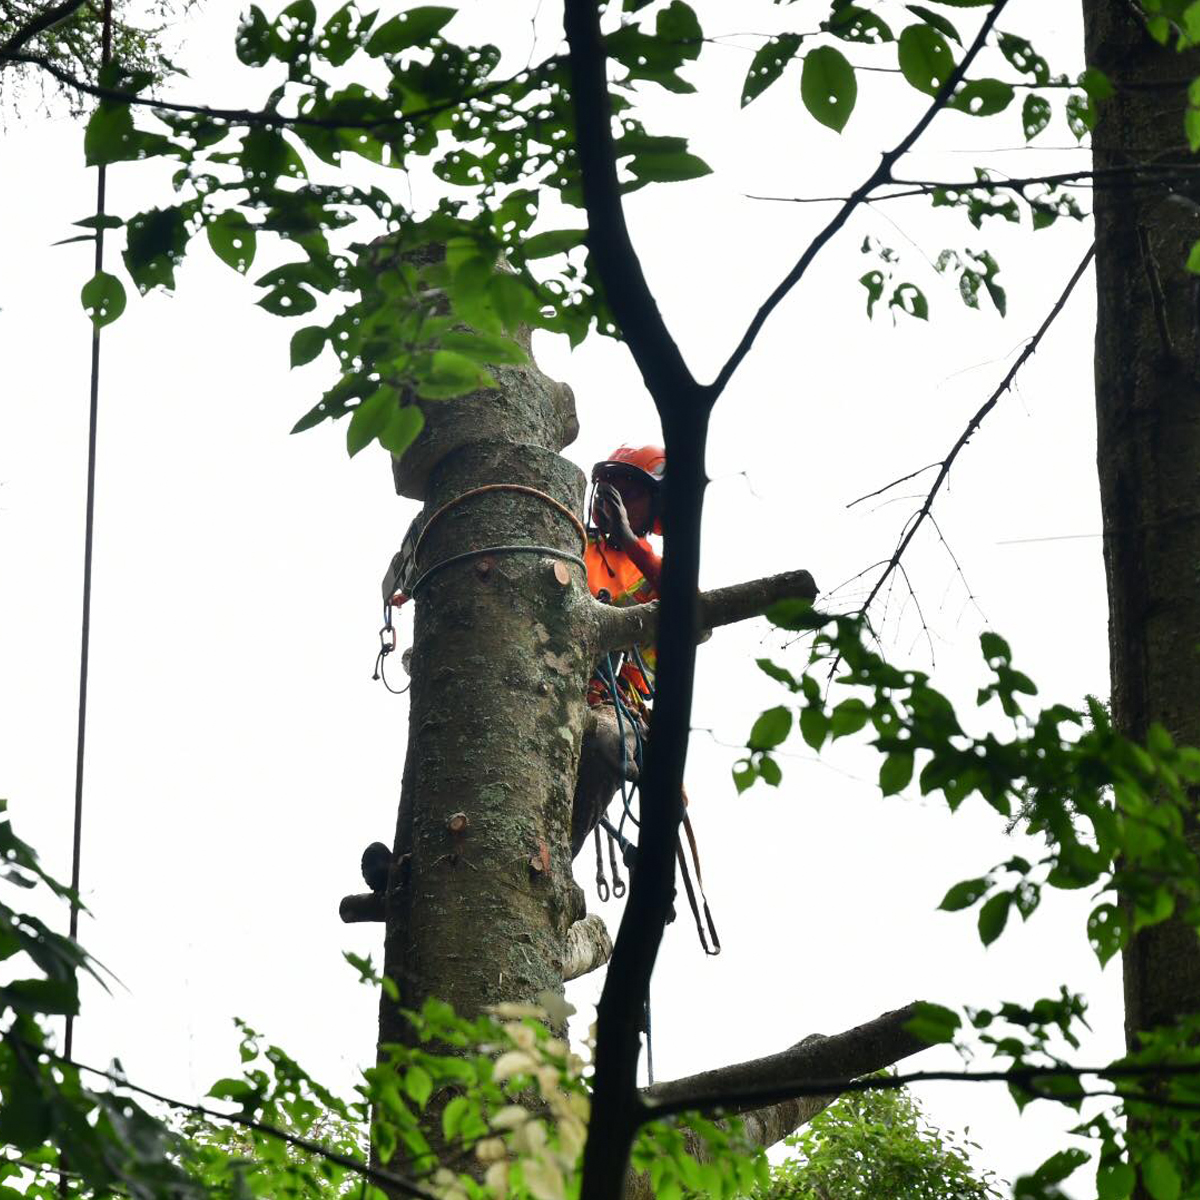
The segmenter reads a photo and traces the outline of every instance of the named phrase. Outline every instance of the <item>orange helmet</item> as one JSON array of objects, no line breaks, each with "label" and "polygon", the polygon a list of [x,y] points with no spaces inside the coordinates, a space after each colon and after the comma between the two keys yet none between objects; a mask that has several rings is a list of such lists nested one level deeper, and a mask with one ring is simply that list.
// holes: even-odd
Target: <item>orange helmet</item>
[{"label": "orange helmet", "polygon": [[657,492],[665,477],[666,460],[664,447],[652,445],[638,447],[622,446],[613,451],[609,458],[595,464],[592,473],[593,482],[606,477],[625,475],[635,477],[648,484]]}]

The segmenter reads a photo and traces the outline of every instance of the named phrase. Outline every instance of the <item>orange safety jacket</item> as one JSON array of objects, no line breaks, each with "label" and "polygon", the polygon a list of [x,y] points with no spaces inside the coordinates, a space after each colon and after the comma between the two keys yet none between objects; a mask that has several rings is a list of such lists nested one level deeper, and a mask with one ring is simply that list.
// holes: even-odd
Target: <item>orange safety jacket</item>
[{"label": "orange safety jacket", "polygon": [[[628,607],[658,599],[658,593],[626,552],[607,545],[597,531],[589,531],[588,545],[585,554],[589,589],[594,596],[618,607]],[[621,678],[645,700],[652,693],[656,653],[653,645],[645,645],[637,648],[648,671],[645,676],[634,662],[627,662],[622,669]],[[603,703],[607,698],[607,689],[601,684],[589,689],[589,703]],[[656,562],[661,561],[646,538],[640,538],[639,547]]]}]

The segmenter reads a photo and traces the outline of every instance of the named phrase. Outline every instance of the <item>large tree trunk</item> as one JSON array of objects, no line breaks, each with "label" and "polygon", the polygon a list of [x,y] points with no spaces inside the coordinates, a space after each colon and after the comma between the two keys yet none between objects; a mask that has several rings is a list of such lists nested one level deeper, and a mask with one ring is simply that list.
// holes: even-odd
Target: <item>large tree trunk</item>
[{"label": "large tree trunk", "polygon": [[[1195,208],[1170,197],[1168,190],[1126,183],[1096,192],[1098,315],[1096,345],[1098,456],[1110,614],[1112,713],[1119,731],[1142,740],[1151,722],[1159,722],[1181,743],[1200,745],[1200,575],[1200,346],[1197,278],[1183,269],[1190,248],[1200,235]],[[1200,72],[1196,54],[1181,55],[1152,41],[1131,5],[1115,0],[1084,0],[1087,61],[1110,76],[1118,92],[1101,106],[1094,137],[1096,168],[1189,160],[1182,122],[1187,82]],[[1134,1046],[1138,1032],[1200,1011],[1200,940],[1189,926],[1172,921],[1137,933],[1124,955],[1127,1040]],[[1200,848],[1200,830],[1192,823],[1192,844]]]}]

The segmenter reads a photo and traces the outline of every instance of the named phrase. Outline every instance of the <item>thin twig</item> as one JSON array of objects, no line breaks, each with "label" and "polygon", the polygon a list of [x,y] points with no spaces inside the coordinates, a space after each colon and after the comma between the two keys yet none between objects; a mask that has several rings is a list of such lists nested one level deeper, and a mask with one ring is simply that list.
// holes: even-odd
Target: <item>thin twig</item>
[{"label": "thin twig", "polygon": [[747,354],[770,315],[803,276],[819,252],[846,223],[857,208],[870,197],[876,188],[892,180],[892,168],[899,159],[909,151],[950,99],[989,37],[996,21],[1007,4],[1007,0],[996,0],[982,24],[979,32],[960,62],[941,85],[924,115],[894,148],[883,155],[877,168],[847,199],[821,232],[813,239],[792,268],[759,308],[734,350],[709,388],[714,397],[721,393]]},{"label": "thin twig", "polygon": [[1045,335],[1066,304],[1074,289],[1088,268],[1095,254],[1095,243],[1092,243],[1049,313],[1004,377],[981,407],[975,412],[942,462],[936,478],[922,506],[908,523],[885,569],[874,585],[859,612],[865,613],[888,579],[897,568],[902,557],[931,510],[934,501],[959,454],[1000,399],[1011,387],[1020,370],[1036,351]]},{"label": "thin twig", "polygon": [[350,120],[334,117],[322,118],[299,115],[290,116],[268,111],[224,108],[175,102],[91,83],[74,75],[46,59],[33,55],[9,54],[8,61],[38,66],[66,86],[99,99],[180,114],[202,116],[234,125],[248,125],[271,128],[307,128],[361,130],[367,131],[399,128],[476,100],[484,99],[506,89],[558,61],[555,57],[548,59],[532,71],[524,70],[507,79],[494,82],[474,92],[393,117],[367,120]]},{"label": "thin twig", "polygon": [[941,461],[936,461],[929,464],[895,480],[848,503],[845,507],[849,509],[865,501],[880,495],[903,483],[908,481],[929,470],[942,465]]}]

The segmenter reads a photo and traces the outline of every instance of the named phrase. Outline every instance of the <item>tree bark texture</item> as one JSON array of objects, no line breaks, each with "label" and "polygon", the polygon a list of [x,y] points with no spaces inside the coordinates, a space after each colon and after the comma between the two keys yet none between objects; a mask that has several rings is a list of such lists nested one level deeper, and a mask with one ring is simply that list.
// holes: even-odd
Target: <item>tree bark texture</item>
[{"label": "tree bark texture", "polygon": [[[1110,617],[1109,627],[1113,718],[1120,732],[1142,740],[1151,722],[1160,722],[1179,743],[1200,745],[1200,599],[1197,590],[1200,555],[1200,288],[1183,266],[1200,230],[1195,207],[1172,198],[1168,190],[1121,183],[1095,192],[1098,309],[1095,357],[1099,468]],[[1180,116],[1186,106],[1186,83],[1200,72],[1200,57],[1157,45],[1145,32],[1133,6],[1110,0],[1084,0],[1087,60],[1111,78],[1117,95],[1101,105],[1093,140],[1097,169],[1143,162],[1161,164],[1190,159]],[[1124,954],[1127,1040],[1134,1046],[1138,1032],[1200,1010],[1200,941],[1188,926],[1172,921],[1137,934]],[[1190,840],[1200,849],[1200,831],[1193,820]]]}]

